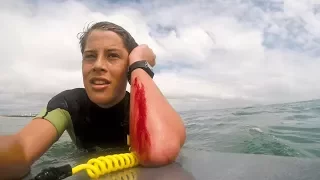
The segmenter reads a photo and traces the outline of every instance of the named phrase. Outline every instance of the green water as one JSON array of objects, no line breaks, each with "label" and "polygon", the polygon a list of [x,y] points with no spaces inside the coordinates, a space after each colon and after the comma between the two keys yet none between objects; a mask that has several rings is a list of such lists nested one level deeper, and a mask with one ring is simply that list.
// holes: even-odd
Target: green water
[{"label": "green water", "polygon": [[[187,140],[183,149],[227,152],[235,153],[258,154],[265,154],[279,156],[286,156],[308,158],[320,158],[320,101],[310,101],[306,102],[243,108],[206,111],[196,111],[180,112],[185,122],[187,129]],[[77,150],[66,133],[64,133],[60,140],[53,145],[35,164],[34,168],[38,170],[42,169],[43,167],[64,165],[68,163],[74,165],[85,162],[92,157],[96,157],[100,153],[88,155],[84,152]],[[17,131],[30,121],[30,118],[16,117],[0,117],[1,126],[0,129],[0,134],[10,134]]]},{"label": "green water", "polygon": [[286,104],[244,108],[238,109],[229,109],[206,112],[185,112],[182,114],[186,122],[188,129],[188,141],[185,148],[200,149],[228,152],[256,154],[267,154],[281,156],[304,157],[320,157],[320,101],[305,102]]}]

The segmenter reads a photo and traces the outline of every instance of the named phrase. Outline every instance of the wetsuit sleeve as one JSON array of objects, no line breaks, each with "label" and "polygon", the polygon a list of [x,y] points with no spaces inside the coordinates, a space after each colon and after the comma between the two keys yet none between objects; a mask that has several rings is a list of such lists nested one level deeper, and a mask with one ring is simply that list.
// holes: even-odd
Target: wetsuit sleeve
[{"label": "wetsuit sleeve", "polygon": [[58,140],[66,129],[70,127],[72,122],[70,114],[68,110],[68,104],[65,97],[66,93],[62,92],[54,97],[48,102],[47,107],[43,108],[41,112],[36,116],[33,119],[41,118],[49,121],[56,129],[58,134],[57,139]]}]

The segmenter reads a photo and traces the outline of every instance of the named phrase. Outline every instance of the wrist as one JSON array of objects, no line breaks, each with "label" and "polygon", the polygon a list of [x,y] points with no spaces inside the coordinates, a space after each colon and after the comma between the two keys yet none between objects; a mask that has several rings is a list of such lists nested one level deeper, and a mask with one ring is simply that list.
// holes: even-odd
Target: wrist
[{"label": "wrist", "polygon": [[129,65],[127,77],[128,77],[128,81],[131,86],[131,76],[133,72],[134,71],[138,69],[139,69],[146,72],[152,79],[154,75],[153,69],[152,71],[152,68],[148,62],[149,61],[143,60],[138,60],[140,61],[136,61]]},{"label": "wrist", "polygon": [[146,58],[135,57],[131,57],[130,59],[129,57],[129,64],[128,65],[130,66],[134,63],[139,61],[146,60],[150,66],[150,67],[154,67],[155,65],[155,60],[154,59]]},{"label": "wrist", "polygon": [[129,66],[138,61],[141,61],[143,58],[134,57],[130,57],[129,60]]}]

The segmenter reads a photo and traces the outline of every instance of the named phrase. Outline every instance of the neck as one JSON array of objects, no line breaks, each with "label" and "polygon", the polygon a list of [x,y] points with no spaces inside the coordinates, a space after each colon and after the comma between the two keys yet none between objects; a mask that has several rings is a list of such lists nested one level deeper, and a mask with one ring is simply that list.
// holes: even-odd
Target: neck
[{"label": "neck", "polygon": [[124,99],[125,95],[126,95],[126,91],[125,91],[118,96],[111,102],[107,104],[97,104],[99,107],[104,108],[109,108],[114,106]]}]

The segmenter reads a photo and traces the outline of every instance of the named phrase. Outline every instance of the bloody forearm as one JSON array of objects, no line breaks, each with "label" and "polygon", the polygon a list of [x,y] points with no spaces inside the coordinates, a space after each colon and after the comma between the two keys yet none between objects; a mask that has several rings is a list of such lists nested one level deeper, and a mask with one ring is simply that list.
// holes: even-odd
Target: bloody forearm
[{"label": "bloody forearm", "polygon": [[174,160],[185,140],[185,127],[178,113],[172,108],[148,74],[140,69],[138,69],[132,72],[131,82],[130,126],[131,148],[136,152],[143,164],[148,164],[157,165],[166,164]]},{"label": "bloody forearm", "polygon": [[147,128],[147,109],[145,92],[145,88],[143,84],[139,83],[137,78],[135,78],[132,84],[132,93],[131,108],[132,106],[130,117],[132,123],[131,124],[131,129],[133,140],[132,138],[133,143],[133,147],[138,155],[143,159],[147,159],[151,146],[150,138],[150,134]]}]

